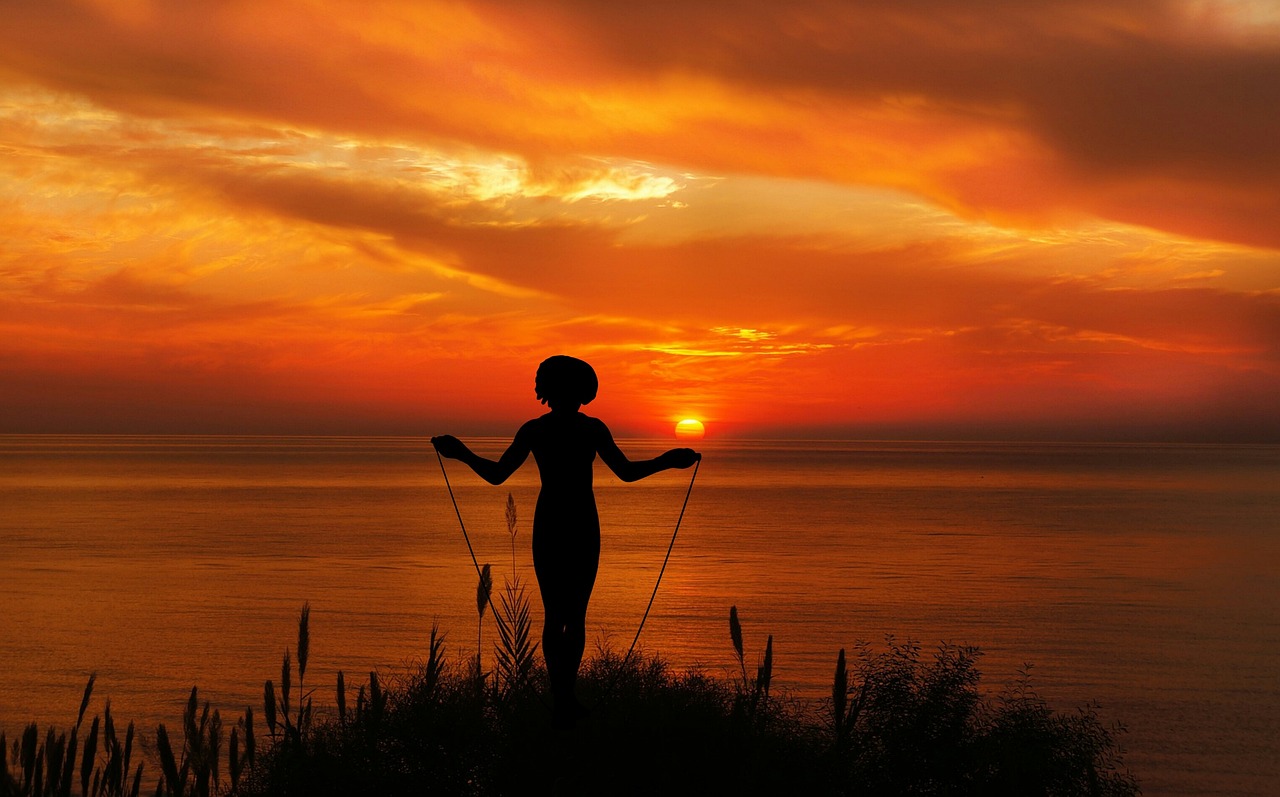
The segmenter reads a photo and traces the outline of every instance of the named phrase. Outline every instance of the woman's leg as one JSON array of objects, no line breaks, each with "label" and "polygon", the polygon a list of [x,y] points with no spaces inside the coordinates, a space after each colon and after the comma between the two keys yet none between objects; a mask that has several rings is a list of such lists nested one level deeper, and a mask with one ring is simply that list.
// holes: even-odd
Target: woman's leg
[{"label": "woman's leg", "polygon": [[573,692],[578,670],[585,650],[585,617],[598,566],[599,544],[596,534],[572,551],[559,546],[550,550],[534,534],[534,564],[544,609],[543,650],[552,692],[558,705],[573,706],[577,702]]},{"label": "woman's leg", "polygon": [[563,658],[561,653],[564,623],[562,604],[556,585],[557,581],[554,574],[545,562],[541,561],[535,548],[535,570],[544,612],[544,625],[542,633],[542,648],[549,678],[554,692],[556,691],[557,677],[560,671]]},{"label": "woman's leg", "polygon": [[561,652],[565,674],[565,694],[572,704],[577,703],[573,690],[584,653],[586,636],[585,621],[589,602],[598,566],[598,550],[587,554],[579,561],[569,582],[565,597],[565,619]]}]

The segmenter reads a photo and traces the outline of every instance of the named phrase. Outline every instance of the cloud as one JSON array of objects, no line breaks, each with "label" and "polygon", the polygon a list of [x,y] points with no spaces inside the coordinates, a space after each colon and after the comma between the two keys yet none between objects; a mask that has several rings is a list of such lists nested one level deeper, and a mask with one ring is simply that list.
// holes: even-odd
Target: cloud
[{"label": "cloud", "polygon": [[118,411],[118,429],[163,417],[172,428],[214,417],[227,428],[285,417],[336,429],[353,413],[401,430],[449,417],[498,431],[531,411],[527,374],[541,357],[563,351],[590,357],[611,386],[594,407],[642,432],[685,414],[750,432],[784,422],[843,429],[964,428],[1138,423],[1146,415],[1176,426],[1275,429],[1264,399],[1280,388],[1276,128],[1276,30],[1243,14],[1247,5],[1202,3],[935,3],[680,4],[379,4],[368,14],[322,12],[322,4],[10,3],[0,41],[0,380],[21,385],[0,407],[14,428],[54,428],[90,396]]},{"label": "cloud", "polygon": [[[542,4],[380,4],[370,14],[352,15],[303,3],[85,6],[61,2],[11,3],[0,39],[0,66],[129,113],[194,119],[211,115],[359,135],[458,143],[520,154],[531,160],[567,152],[676,164],[706,172],[741,172],[891,186],[918,193],[973,217],[1023,225],[1093,215],[1199,236],[1277,247],[1280,157],[1272,143],[1280,137],[1280,34],[1243,14],[1244,5],[1155,0],[1127,3],[991,0],[979,3],[810,2],[784,5],[746,1],[714,4],[657,3],[634,8],[589,2]],[[594,197],[668,191],[664,178],[598,182]]]},{"label": "cloud", "polygon": [[[38,151],[107,171],[105,184],[127,192],[145,190],[146,206],[153,209],[162,186],[175,193],[174,203],[201,203],[230,219],[237,238],[245,239],[245,225],[267,225],[253,245],[279,247],[282,230],[295,241],[286,261],[324,241],[328,251],[304,271],[277,266],[282,275],[324,274],[323,289],[289,301],[333,308],[336,296],[362,297],[356,307],[416,306],[412,297],[431,296],[446,307],[462,284],[516,309],[519,301],[536,299],[548,310],[559,301],[581,313],[653,319],[683,326],[803,325],[812,330],[840,326],[937,332],[1002,324],[1019,314],[1051,326],[1190,343],[1193,335],[1266,340],[1268,297],[1215,291],[1113,290],[1106,282],[1066,280],[1036,264],[1062,247],[1078,249],[1081,242],[1008,245],[995,257],[984,239],[970,240],[955,228],[938,228],[933,239],[890,243],[853,237],[835,246],[823,235],[700,235],[652,245],[627,239],[629,225],[523,216],[509,205],[409,180],[387,169],[386,162],[419,164],[405,148],[366,157],[302,138],[274,148],[190,145],[169,139],[126,146],[72,139]],[[210,272],[209,251],[163,249],[162,264],[151,268],[161,283],[198,281]],[[261,282],[266,277],[281,291],[288,278],[269,278],[260,266],[244,265],[244,252],[213,260]],[[1108,256],[1118,269],[1131,269],[1132,246],[1113,246]],[[355,273],[325,264],[353,257],[362,265]],[[110,280],[138,279],[145,262],[130,272],[116,271]],[[335,149],[345,151],[359,167],[333,162]],[[165,306],[165,295],[152,295],[151,317]],[[1181,321],[1198,311],[1207,323],[1188,326]],[[1244,318],[1263,325],[1253,332],[1234,325]],[[109,228],[119,235],[126,229],[113,217]],[[224,239],[231,230],[203,233]],[[151,227],[170,226],[153,217]],[[682,348],[675,341],[657,347]]]}]

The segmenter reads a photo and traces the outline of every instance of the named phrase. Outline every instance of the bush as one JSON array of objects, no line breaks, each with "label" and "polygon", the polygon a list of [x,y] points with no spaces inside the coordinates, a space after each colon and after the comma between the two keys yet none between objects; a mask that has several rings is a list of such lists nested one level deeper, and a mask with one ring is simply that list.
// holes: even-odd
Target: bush
[{"label": "bush", "polygon": [[309,794],[730,794],[1013,795],[1126,795],[1139,793],[1135,779],[1123,769],[1114,730],[1102,726],[1092,706],[1067,715],[1053,713],[1032,689],[1026,673],[1011,690],[991,700],[980,693],[977,649],[944,645],[926,658],[918,645],[889,640],[881,651],[860,644],[850,664],[840,650],[831,698],[815,705],[771,692],[772,639],[754,676],[747,670],[736,609],[731,612],[731,634],[742,677],[726,680],[696,670],[675,671],[658,656],[622,656],[603,648],[584,664],[578,688],[595,713],[572,730],[553,731],[550,710],[535,685],[546,679],[540,668],[519,689],[506,682],[487,683],[470,656],[458,664],[445,664],[443,639],[434,629],[428,659],[378,698],[364,701],[357,710],[320,721],[305,736],[284,738],[258,761],[237,795]]},{"label": "bush", "polygon": [[[192,691],[183,720],[183,738],[172,743],[163,725],[157,729],[158,795],[307,795],[702,794],[1019,795],[1129,795],[1139,793],[1135,779],[1124,769],[1114,730],[1102,725],[1093,706],[1067,714],[1054,713],[1033,690],[1026,672],[1008,692],[989,699],[979,690],[978,649],[943,645],[927,657],[916,644],[888,640],[882,650],[859,644],[850,661],[839,651],[830,698],[815,705],[772,691],[772,637],[754,674],[748,670],[736,608],[731,611],[730,632],[741,677],[714,678],[699,670],[674,670],[657,655],[621,656],[605,648],[584,663],[578,691],[595,712],[570,730],[554,730],[541,685],[546,675],[536,663],[519,680],[483,672],[475,655],[448,662],[442,634],[433,628],[425,660],[387,684],[375,672],[358,688],[353,706],[339,672],[333,710],[312,712],[313,691],[302,691],[310,634],[306,606],[299,623],[296,694],[290,655],[286,650],[279,691],[270,680],[264,687],[265,736],[256,742],[252,708],[238,720],[224,746],[221,721]],[[131,725],[124,744],[116,737],[108,706],[100,751],[95,717],[79,768],[74,766],[79,719],[68,740],[50,730],[42,746],[34,724],[9,748],[0,736],[0,796],[69,795],[77,774],[84,794],[137,795],[144,766],[130,772]],[[218,767],[224,749],[228,768]]]}]

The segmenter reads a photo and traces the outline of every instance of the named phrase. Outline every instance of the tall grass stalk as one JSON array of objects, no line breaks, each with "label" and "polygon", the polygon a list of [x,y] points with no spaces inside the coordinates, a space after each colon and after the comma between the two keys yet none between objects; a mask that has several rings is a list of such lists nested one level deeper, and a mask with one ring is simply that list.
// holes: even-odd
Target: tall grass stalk
[{"label": "tall grass stalk", "polygon": [[512,566],[511,573],[504,580],[504,587],[500,595],[500,615],[495,611],[495,616],[499,639],[495,649],[495,688],[506,694],[524,689],[529,683],[536,661],[537,642],[533,641],[530,603],[524,583],[518,574],[516,561],[516,541],[518,534],[518,514],[513,496],[509,492],[505,509],[505,519],[511,546]]},{"label": "tall grass stalk", "polygon": [[310,605],[307,601],[301,609],[298,630],[298,634],[296,647],[297,653],[300,690],[305,677],[305,673],[308,661],[310,636],[309,627]]},{"label": "tall grass stalk", "polygon": [[740,667],[743,687],[745,689],[747,678],[744,659],[744,643],[741,626],[736,605],[732,605],[730,609],[729,618],[730,635],[732,644]]},{"label": "tall grass stalk", "polygon": [[507,498],[505,509],[505,519],[508,532],[511,542],[512,566],[511,570],[512,574],[516,574],[516,565],[515,542],[518,531],[516,505],[512,494],[509,492]]},{"label": "tall grass stalk", "polygon": [[768,698],[772,681],[773,661],[773,635],[769,634],[767,639],[766,648],[763,661],[757,670],[756,688],[758,695],[766,699]]},{"label": "tall grass stalk", "polygon": [[304,691],[305,671],[309,656],[310,636],[309,622],[310,608],[309,602],[303,605],[299,617],[296,648],[298,656],[298,694],[296,702],[291,701],[293,660],[290,651],[286,646],[281,665],[279,696],[273,683],[270,679],[264,683],[264,707],[269,731],[272,737],[276,737],[278,724],[284,738],[296,743],[312,721],[312,691]]},{"label": "tall grass stalk", "polygon": [[483,647],[482,638],[483,620],[486,606],[490,603],[493,585],[491,568],[490,563],[484,564],[477,583],[476,602],[478,616],[477,623],[477,647],[474,668],[475,679],[477,688],[482,687],[485,680],[485,676],[482,666],[482,653]]},{"label": "tall grass stalk", "polygon": [[90,731],[86,739],[81,770],[81,788],[82,794],[87,794],[90,779],[93,774],[96,754],[99,728],[99,717],[95,716],[92,721]]},{"label": "tall grass stalk", "polygon": [[846,656],[845,648],[840,648],[836,664],[833,682],[831,702],[832,725],[837,746],[844,740],[845,734],[846,709],[848,694],[848,680]]},{"label": "tall grass stalk", "polygon": [[763,659],[756,669],[755,679],[749,678],[745,664],[745,649],[743,632],[736,605],[730,607],[729,620],[730,638],[739,667],[740,679],[735,681],[736,702],[749,718],[754,720],[761,711],[762,706],[768,704],[773,672],[773,636],[769,634]]},{"label": "tall grass stalk", "polygon": [[252,764],[256,753],[256,743],[254,725],[254,718],[252,706],[247,706],[241,721],[244,732],[244,752],[246,764]]},{"label": "tall grass stalk", "polygon": [[444,648],[444,634],[440,632],[438,624],[433,623],[430,633],[427,661],[423,669],[423,677],[426,693],[433,694],[445,671]]}]

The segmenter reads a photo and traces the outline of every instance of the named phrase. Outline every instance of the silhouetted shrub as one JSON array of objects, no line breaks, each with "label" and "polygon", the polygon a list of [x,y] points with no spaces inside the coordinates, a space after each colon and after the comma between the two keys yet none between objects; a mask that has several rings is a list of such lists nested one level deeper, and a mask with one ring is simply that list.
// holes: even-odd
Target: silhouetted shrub
[{"label": "silhouetted shrub", "polygon": [[[1054,713],[1033,690],[1025,673],[1009,691],[993,698],[980,693],[977,649],[944,645],[925,657],[917,644],[890,641],[881,649],[859,644],[851,659],[839,651],[830,698],[815,705],[770,688],[774,667],[772,637],[752,678],[735,609],[732,613],[731,638],[740,677],[717,679],[698,669],[674,670],[657,655],[621,656],[605,648],[584,663],[578,690],[594,713],[571,730],[555,730],[540,687],[546,674],[536,663],[524,680],[478,679],[471,655],[447,661],[443,635],[433,628],[425,660],[389,682],[372,672],[350,707],[344,675],[339,672],[334,709],[312,708],[314,690],[301,692],[309,639],[305,607],[299,623],[297,700],[291,700],[291,660],[286,650],[280,691],[269,680],[263,693],[268,732],[256,741],[252,708],[239,719],[226,744],[227,777],[221,775],[222,723],[192,693],[184,716],[182,744],[172,744],[162,725],[156,730],[160,767],[156,795],[382,795],[629,794],[1088,795],[1102,797],[1138,794],[1136,780],[1124,769],[1115,735],[1089,706],[1068,714]],[[83,794],[137,795],[142,765],[128,777],[132,727],[123,746],[116,737],[108,710],[101,755],[91,730],[79,773],[73,773],[79,720],[68,741],[50,731],[43,746],[35,725],[0,753],[0,796],[70,795],[74,774],[80,774]]]}]

